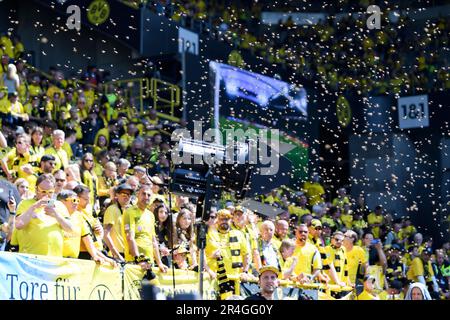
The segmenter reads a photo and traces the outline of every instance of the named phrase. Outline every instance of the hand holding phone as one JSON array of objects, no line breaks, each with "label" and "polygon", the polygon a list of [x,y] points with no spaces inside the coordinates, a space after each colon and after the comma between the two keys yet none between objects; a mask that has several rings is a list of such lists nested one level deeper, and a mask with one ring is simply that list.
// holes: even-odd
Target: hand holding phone
[{"label": "hand holding phone", "polygon": [[371,245],[375,245],[379,243],[380,243],[380,239],[374,239],[371,241]]},{"label": "hand holding phone", "polygon": [[55,200],[53,199],[49,199],[47,203],[47,207],[54,207],[55,205]]}]

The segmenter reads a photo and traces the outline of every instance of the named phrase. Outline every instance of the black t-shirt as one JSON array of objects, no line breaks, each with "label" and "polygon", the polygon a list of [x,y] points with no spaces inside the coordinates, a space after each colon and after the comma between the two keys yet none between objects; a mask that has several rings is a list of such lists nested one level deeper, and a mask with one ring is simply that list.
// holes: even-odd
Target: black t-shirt
[{"label": "black t-shirt", "polygon": [[247,297],[245,300],[264,301],[268,300],[263,296],[260,294],[262,293],[258,293]]}]

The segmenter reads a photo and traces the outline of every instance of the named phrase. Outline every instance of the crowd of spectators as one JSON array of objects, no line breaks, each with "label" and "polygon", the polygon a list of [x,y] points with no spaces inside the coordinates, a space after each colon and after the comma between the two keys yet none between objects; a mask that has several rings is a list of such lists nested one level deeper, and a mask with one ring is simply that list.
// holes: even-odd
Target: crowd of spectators
[{"label": "crowd of spectators", "polygon": [[[275,218],[267,217],[241,206],[228,194],[209,214],[204,270],[199,270],[200,253],[197,247],[195,222],[197,209],[195,199],[173,195],[169,197],[167,182],[169,175],[168,153],[170,146],[168,134],[180,124],[163,122],[152,108],[141,114],[131,102],[125,99],[120,87],[104,91],[101,73],[93,66],[89,66],[81,79],[67,79],[58,69],[52,69],[46,78],[24,62],[24,48],[19,38],[4,33],[0,39],[2,52],[1,71],[2,88],[0,103],[1,129],[0,139],[2,184],[7,185],[6,179],[17,187],[20,198],[10,196],[4,205],[8,210],[1,220],[3,249],[8,251],[70,258],[89,259],[114,266],[120,263],[136,263],[147,271],[146,278],[155,277],[151,268],[156,267],[162,272],[167,272],[169,267],[186,270],[204,271],[219,283],[218,295],[224,299],[233,292],[232,279],[255,280],[258,270],[265,266],[275,266],[284,279],[304,284],[314,282],[355,288],[359,299],[399,299],[416,297],[442,299],[449,299],[450,269],[448,259],[450,244],[446,243],[440,248],[434,247],[432,239],[419,233],[408,217],[394,218],[379,207],[367,208],[363,196],[353,200],[342,187],[332,201],[326,201],[330,196],[320,183],[320,178],[316,174],[300,191],[281,188],[261,198],[263,202],[282,208],[284,212]],[[345,294],[337,292],[336,299]]]},{"label": "crowd of spectators", "polygon": [[[361,95],[408,94],[419,94],[425,92],[442,91],[450,88],[448,53],[448,33],[450,29],[450,21],[444,17],[429,19],[424,23],[408,16],[407,13],[417,7],[438,5],[439,3],[425,3],[412,7],[410,2],[396,1],[388,4],[384,2],[379,5],[382,11],[381,28],[371,30],[366,27],[366,9],[371,3],[363,0],[359,2],[343,1],[340,5],[326,6],[315,12],[326,12],[330,15],[316,24],[296,25],[290,13],[303,12],[310,12],[307,5],[285,4],[281,3],[218,1],[195,1],[185,0],[174,3],[169,1],[152,1],[148,5],[160,14],[164,14],[183,25],[206,31],[229,43],[236,49],[249,52],[269,63],[280,67],[304,85],[311,84],[317,88],[322,87],[331,92],[356,92]],[[287,20],[280,19],[276,25],[265,25],[262,20],[263,11],[286,12]],[[360,12],[359,16],[346,15],[337,19],[337,12]]]}]

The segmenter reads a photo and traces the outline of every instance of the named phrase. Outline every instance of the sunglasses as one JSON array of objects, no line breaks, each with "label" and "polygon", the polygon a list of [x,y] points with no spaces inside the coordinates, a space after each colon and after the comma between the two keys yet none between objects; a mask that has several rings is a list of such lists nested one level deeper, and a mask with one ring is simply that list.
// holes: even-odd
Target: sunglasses
[{"label": "sunglasses", "polygon": [[64,182],[67,180],[63,179],[55,179],[57,183],[58,182]]},{"label": "sunglasses", "polygon": [[93,162],[93,160],[91,159],[86,159],[83,161],[88,162]]},{"label": "sunglasses", "polygon": [[218,216],[212,215],[208,218],[211,219],[216,219],[217,217]]},{"label": "sunglasses", "polygon": [[65,200],[71,202],[75,204],[79,204],[80,200],[77,198],[70,198],[70,197]]},{"label": "sunglasses", "polygon": [[44,190],[38,186],[38,191],[44,194],[54,194],[55,192],[55,190],[54,189]]}]

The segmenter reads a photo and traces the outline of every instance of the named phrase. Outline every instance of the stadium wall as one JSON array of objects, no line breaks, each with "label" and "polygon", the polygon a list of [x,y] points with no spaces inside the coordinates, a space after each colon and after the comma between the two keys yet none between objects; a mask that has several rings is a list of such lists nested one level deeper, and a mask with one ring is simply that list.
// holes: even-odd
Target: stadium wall
[{"label": "stadium wall", "polygon": [[56,66],[68,75],[72,72],[77,73],[85,71],[88,65],[95,65],[100,69],[110,70],[112,78],[133,78],[133,72],[136,68],[133,64],[134,54],[131,49],[112,39],[97,32],[92,28],[82,25],[79,35],[75,30],[66,30],[66,16],[62,16],[57,12],[28,0],[27,6],[20,5],[16,7],[19,22],[17,31],[21,37],[27,51],[33,51],[36,67],[47,72],[50,66]]}]

